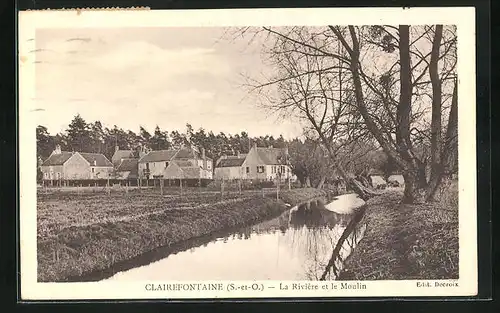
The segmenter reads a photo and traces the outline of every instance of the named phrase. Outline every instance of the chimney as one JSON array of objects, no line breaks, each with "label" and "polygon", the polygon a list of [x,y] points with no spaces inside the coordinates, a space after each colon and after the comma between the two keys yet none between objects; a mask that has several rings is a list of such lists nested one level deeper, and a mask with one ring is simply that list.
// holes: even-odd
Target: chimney
[{"label": "chimney", "polygon": [[55,147],[54,154],[61,154],[62,152],[61,153],[61,148],[59,144],[58,143]]},{"label": "chimney", "polygon": [[203,160],[207,159],[206,158],[205,148],[202,147],[201,150],[201,155]]},{"label": "chimney", "polygon": [[96,164],[96,160],[94,160],[93,163],[94,166],[98,165]]},{"label": "chimney", "polygon": [[237,157],[240,158],[240,152],[241,151],[237,150]]},{"label": "chimney", "polygon": [[119,146],[117,144],[115,147],[115,152],[119,150]]}]

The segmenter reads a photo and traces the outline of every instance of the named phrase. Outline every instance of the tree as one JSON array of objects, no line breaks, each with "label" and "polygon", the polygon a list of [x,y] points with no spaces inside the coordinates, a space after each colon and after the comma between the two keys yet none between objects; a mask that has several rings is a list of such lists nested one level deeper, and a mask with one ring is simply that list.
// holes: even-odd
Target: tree
[{"label": "tree", "polygon": [[178,149],[179,148],[182,146],[189,146],[190,144],[185,134],[182,133],[176,130],[175,130],[170,133],[171,142],[173,147]]},{"label": "tree", "polygon": [[104,144],[105,136],[104,131],[102,125],[100,121],[96,121],[90,125],[90,133],[92,145],[92,152],[99,153],[101,153],[104,149]]},{"label": "tree", "polygon": [[142,126],[140,126],[140,133],[139,133],[141,145],[146,148],[146,147],[149,148],[151,147],[151,134]]},{"label": "tree", "polygon": [[85,121],[78,113],[70,123],[66,132],[68,147],[69,148],[74,151],[85,152],[92,152],[92,139],[90,135],[89,125]]},{"label": "tree", "polygon": [[297,177],[303,187],[309,187],[313,186],[317,188],[321,188],[327,177],[327,176],[332,174],[333,167],[329,164],[328,159],[319,143],[306,137],[304,141],[297,139],[291,140],[288,144],[288,149],[290,157],[290,163],[292,171]]},{"label": "tree", "polygon": [[36,129],[37,151],[37,158],[41,158],[44,160],[49,157],[54,148],[54,141],[52,137],[48,132],[47,128],[44,126],[39,125]]},{"label": "tree", "polygon": [[151,147],[154,150],[162,150],[167,149],[170,147],[170,143],[168,139],[168,132],[164,131],[166,132],[161,131],[161,130],[157,124],[153,135],[150,139]]},{"label": "tree", "polygon": [[[348,174],[338,160],[333,142],[343,142],[364,140],[376,142],[392,162],[401,169],[405,180],[404,203],[432,201],[437,189],[453,169],[452,160],[456,160],[456,113],[457,109],[456,78],[456,30],[454,26],[411,26],[406,25],[360,26],[349,26],[264,28],[256,32],[263,32],[274,41],[268,52],[277,69],[276,76],[263,82],[248,84],[259,92],[268,87],[277,87],[280,96],[277,100],[267,96],[276,110],[294,113],[303,118],[316,133],[342,176],[348,178]],[[374,193],[360,189],[355,180],[350,180],[356,190],[366,198]],[[429,179],[426,174],[429,155],[431,166]],[[442,128],[443,118],[448,123],[446,130]],[[417,148],[430,147],[419,154]],[[429,122],[428,110],[432,116]]]}]

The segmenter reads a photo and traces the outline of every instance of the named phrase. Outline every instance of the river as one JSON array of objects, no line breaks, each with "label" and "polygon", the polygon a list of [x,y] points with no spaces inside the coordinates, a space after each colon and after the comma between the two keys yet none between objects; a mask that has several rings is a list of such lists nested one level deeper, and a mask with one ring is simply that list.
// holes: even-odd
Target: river
[{"label": "river", "polygon": [[187,244],[173,252],[155,258],[147,264],[133,266],[129,269],[118,272],[105,280],[111,281],[129,281],[146,280],[150,281],[187,280],[304,280],[335,279],[343,266],[343,262],[351,253],[363,235],[367,225],[360,222],[364,209],[363,202],[356,194],[346,194],[330,199],[316,199],[292,208],[276,218],[222,235],[207,239],[201,244],[199,240]]}]

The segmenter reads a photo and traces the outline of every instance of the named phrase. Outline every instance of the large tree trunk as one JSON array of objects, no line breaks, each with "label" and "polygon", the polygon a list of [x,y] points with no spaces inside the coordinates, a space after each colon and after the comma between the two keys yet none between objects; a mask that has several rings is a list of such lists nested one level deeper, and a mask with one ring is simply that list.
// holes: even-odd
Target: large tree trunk
[{"label": "large tree trunk", "polygon": [[405,185],[404,190],[404,194],[402,202],[410,204],[413,203],[422,203],[426,201],[427,186],[427,182],[425,172],[425,167],[423,164],[415,170],[403,170],[403,176]]},{"label": "large tree trunk", "polygon": [[442,127],[441,122],[442,116],[441,112],[442,104],[442,95],[441,81],[438,72],[439,49],[441,42],[443,27],[442,25],[437,25],[433,42],[429,67],[429,75],[431,80],[432,90],[432,107],[431,130],[431,171],[430,180],[431,184],[436,185],[436,186],[431,186],[431,190],[434,190],[440,182],[444,170],[441,161],[441,146],[442,140],[441,131]]}]

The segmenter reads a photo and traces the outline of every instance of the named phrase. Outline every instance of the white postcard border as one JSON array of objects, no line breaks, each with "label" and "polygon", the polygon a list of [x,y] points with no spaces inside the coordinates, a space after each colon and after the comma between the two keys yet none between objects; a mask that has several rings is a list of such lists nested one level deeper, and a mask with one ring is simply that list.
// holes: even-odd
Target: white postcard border
[{"label": "white postcard border", "polygon": [[[140,299],[161,298],[166,299],[201,298],[325,297],[473,296],[477,294],[476,142],[475,109],[475,8],[449,8],[345,8],[189,10],[150,11],[146,10],[108,11],[24,11],[19,13],[19,122],[20,218],[21,300],[98,299]],[[99,282],[95,283],[38,283],[36,272],[36,174],[33,166],[36,161],[35,129],[36,121],[34,60],[30,51],[35,50],[35,32],[37,28],[125,27],[249,26],[288,26],[292,25],[315,26],[332,24],[338,25],[353,24],[361,25],[378,24],[456,24],[458,30],[459,124],[459,279],[445,282],[458,283],[458,287],[419,288],[416,281],[360,281],[367,289],[334,289],[332,285],[343,282],[289,282],[267,281],[243,282],[202,281],[206,284],[223,284],[223,291],[151,291],[150,281],[126,283]],[[317,285],[318,290],[291,289],[285,290],[280,287],[280,283],[290,286],[294,283]],[[229,290],[232,283],[236,286],[248,286],[243,290]],[[174,282],[153,282],[158,285]],[[332,288],[322,289],[329,284]],[[433,284],[437,281],[427,281]]]}]

